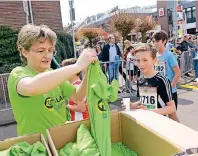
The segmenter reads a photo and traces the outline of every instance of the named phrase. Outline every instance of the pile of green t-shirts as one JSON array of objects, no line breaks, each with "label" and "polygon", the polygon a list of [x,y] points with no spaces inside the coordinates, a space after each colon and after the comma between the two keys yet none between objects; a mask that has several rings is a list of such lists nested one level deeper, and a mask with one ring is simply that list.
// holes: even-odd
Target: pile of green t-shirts
[{"label": "pile of green t-shirts", "polygon": [[98,147],[101,156],[111,156],[111,143],[110,122],[110,109],[108,103],[109,102],[113,102],[117,100],[118,94],[119,84],[117,80],[113,80],[111,84],[112,85],[109,85],[106,77],[100,67],[99,62],[95,63],[93,63],[89,65],[87,78],[87,89],[88,109],[90,118],[91,128],[91,133]]},{"label": "pile of green t-shirts", "polygon": [[113,143],[112,146],[112,156],[138,156],[137,153],[136,153],[128,148],[120,142],[118,143]]},{"label": "pile of green t-shirts", "polygon": [[65,145],[65,147],[59,151],[59,156],[100,156],[100,154],[98,150],[97,146],[89,131],[86,126],[87,125],[81,124],[77,131],[77,138],[76,143],[73,143],[71,142]]},{"label": "pile of green t-shirts", "polygon": [[[59,151],[59,156],[101,156],[101,155],[95,142],[85,124],[82,123],[78,129],[77,132],[77,139],[75,143],[71,142],[65,145],[66,146]],[[110,149],[111,153],[111,156],[137,156],[137,154],[131,150],[129,149],[121,143],[120,142],[118,143],[113,143],[112,145],[112,149]],[[107,154],[106,156],[108,156]]]},{"label": "pile of green t-shirts", "polygon": [[38,141],[39,142],[37,142],[32,145],[28,144],[27,142],[23,142],[19,143],[4,151],[0,151],[0,156],[48,156],[47,151],[45,147],[42,143]]}]

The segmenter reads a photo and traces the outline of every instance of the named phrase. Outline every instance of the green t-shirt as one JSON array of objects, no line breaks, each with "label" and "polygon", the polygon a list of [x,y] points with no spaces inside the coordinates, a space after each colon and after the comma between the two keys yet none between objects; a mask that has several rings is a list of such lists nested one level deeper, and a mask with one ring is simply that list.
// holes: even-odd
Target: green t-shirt
[{"label": "green t-shirt", "polygon": [[87,79],[87,94],[89,113],[91,125],[91,133],[97,145],[100,152],[101,156],[111,156],[111,142],[110,121],[110,110],[108,102],[112,102],[116,101],[118,96],[119,84],[117,80],[113,80],[111,84],[112,85],[109,85],[106,77],[102,71],[100,66],[98,62],[97,63],[93,63],[89,65]]},{"label": "green t-shirt", "polygon": [[17,88],[18,81],[25,77],[33,77],[38,74],[34,71],[31,70],[27,67],[17,67],[15,68],[14,68],[9,77],[8,82],[8,88],[9,96],[14,115],[15,119],[17,123],[17,131],[19,136],[28,134],[39,133],[46,135],[46,129],[62,124],[64,124],[67,120],[66,101],[75,91],[75,87],[69,83],[65,82],[60,86],[50,91],[49,93],[37,96],[23,96],[17,93],[16,87]]}]

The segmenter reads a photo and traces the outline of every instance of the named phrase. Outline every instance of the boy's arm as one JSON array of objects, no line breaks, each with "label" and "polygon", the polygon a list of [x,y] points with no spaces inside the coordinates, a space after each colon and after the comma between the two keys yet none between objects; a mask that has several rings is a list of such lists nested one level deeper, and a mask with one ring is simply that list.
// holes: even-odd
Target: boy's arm
[{"label": "boy's arm", "polygon": [[168,115],[173,113],[176,112],[176,109],[174,101],[173,100],[169,102],[168,102],[166,107],[157,109],[155,110],[150,110],[152,111],[162,115]]},{"label": "boy's arm", "polygon": [[69,104],[65,106],[69,109],[69,110],[77,112],[85,112],[86,111],[86,107],[84,101],[79,101],[81,102],[76,102],[76,105],[69,105]]},{"label": "boy's arm", "polygon": [[172,67],[172,68],[175,74],[173,79],[171,83],[171,87],[175,87],[178,82],[179,81],[181,76],[181,72],[179,66],[176,66]]},{"label": "boy's arm", "polygon": [[77,88],[75,93],[72,95],[71,99],[74,101],[83,101],[83,100],[86,95],[86,91],[87,81],[87,72],[85,72],[85,74],[81,83]]},{"label": "boy's arm", "polygon": [[181,72],[179,67],[178,64],[178,63],[174,55],[171,53],[168,58],[170,65],[172,68],[175,74],[173,79],[171,83],[171,87],[175,87],[179,80],[181,76]]},{"label": "boy's arm", "polygon": [[161,83],[159,87],[159,95],[163,100],[165,104],[166,102],[166,106],[164,108],[160,108],[155,110],[151,110],[159,114],[164,115],[168,115],[173,113],[176,112],[176,107],[174,102],[172,98],[172,91],[170,83],[170,81],[164,77],[165,78],[160,79],[162,80]]},{"label": "boy's arm", "polygon": [[179,120],[176,112],[173,113],[168,115],[169,118],[175,121],[180,122]]}]

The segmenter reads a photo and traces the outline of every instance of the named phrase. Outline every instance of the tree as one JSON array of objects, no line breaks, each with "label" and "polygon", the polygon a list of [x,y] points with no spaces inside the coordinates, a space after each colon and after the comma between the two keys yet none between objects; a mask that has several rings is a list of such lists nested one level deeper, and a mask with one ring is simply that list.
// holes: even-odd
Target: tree
[{"label": "tree", "polygon": [[155,20],[153,20],[151,16],[143,16],[139,17],[136,21],[136,28],[135,28],[137,32],[141,32],[142,36],[142,42],[145,43],[146,43],[147,39],[146,38],[146,32],[153,29],[156,25],[157,24]]},{"label": "tree", "polygon": [[74,56],[73,45],[72,36],[69,34],[62,32],[57,32],[56,35],[57,33],[57,38],[56,49],[57,53],[55,57],[60,64],[64,59],[75,57]]},{"label": "tree", "polygon": [[110,20],[110,21],[108,25],[110,31],[112,32],[116,32],[116,31],[120,33],[123,38],[123,42],[124,44],[124,40],[127,38],[128,34],[132,31],[131,30],[135,28],[136,17],[134,15],[127,13],[121,13],[114,15]]},{"label": "tree", "polygon": [[21,65],[21,59],[20,61],[19,51],[18,53],[16,43],[17,41],[17,37],[18,31],[11,28],[11,27],[3,25],[0,25],[0,73],[8,73],[15,67]]},{"label": "tree", "polygon": [[101,28],[80,28],[82,29],[78,30],[76,34],[78,38],[80,38],[84,37],[88,39],[89,41],[90,47],[94,47],[93,46],[92,42],[93,44],[93,39],[98,38],[96,37],[103,36],[104,34],[104,30]]},{"label": "tree", "polygon": [[[17,42],[18,30],[15,30],[10,27],[11,26],[0,25],[0,73],[10,73],[12,69],[18,66],[22,65],[20,58],[19,51],[18,53],[16,42]],[[57,59],[58,63],[61,63],[61,61],[67,58],[69,58],[74,57],[73,46],[72,38],[71,35],[68,34],[63,32],[57,32],[57,46],[56,44],[57,55],[54,57]]]}]

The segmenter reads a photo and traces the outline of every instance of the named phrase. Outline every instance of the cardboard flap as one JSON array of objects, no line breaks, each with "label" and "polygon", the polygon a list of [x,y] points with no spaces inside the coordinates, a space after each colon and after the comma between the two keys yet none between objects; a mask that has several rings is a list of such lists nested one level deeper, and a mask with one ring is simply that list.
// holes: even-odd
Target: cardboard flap
[{"label": "cardboard flap", "polygon": [[50,137],[51,135],[51,142],[52,140],[54,144],[56,149],[58,149],[58,150],[64,147],[65,145],[66,144],[70,142],[75,142],[76,140],[77,129],[78,129],[81,123],[84,123],[90,131],[90,124],[89,120],[84,120],[82,121],[75,122],[69,123],[67,123],[67,124],[52,128],[48,130],[49,132]]},{"label": "cardboard flap", "polygon": [[185,150],[191,148],[197,148],[198,146],[198,132],[180,123],[174,121],[168,118],[153,112],[149,111],[139,110],[140,111],[135,111],[127,112],[128,115],[134,118],[140,123],[150,128],[154,132],[159,134],[171,142]]},{"label": "cardboard flap", "polygon": [[48,155],[48,156],[52,156],[51,152],[45,139],[43,135],[41,133],[41,142],[46,148]]},{"label": "cardboard flap", "polygon": [[[136,152],[141,156],[169,156],[173,154],[177,153],[181,151],[181,148],[176,145],[172,144],[172,143],[161,136],[160,134],[156,133],[153,131],[148,127],[142,124],[137,120],[131,116],[128,115],[124,113],[121,113],[121,120],[122,134],[122,138],[123,144],[132,149]],[[145,115],[143,116],[146,118],[147,118]]]},{"label": "cardboard flap", "polygon": [[111,119],[110,117],[111,123],[111,139],[112,143],[121,142],[122,142],[121,127],[120,113],[117,111],[113,111],[115,112],[111,112]]}]

